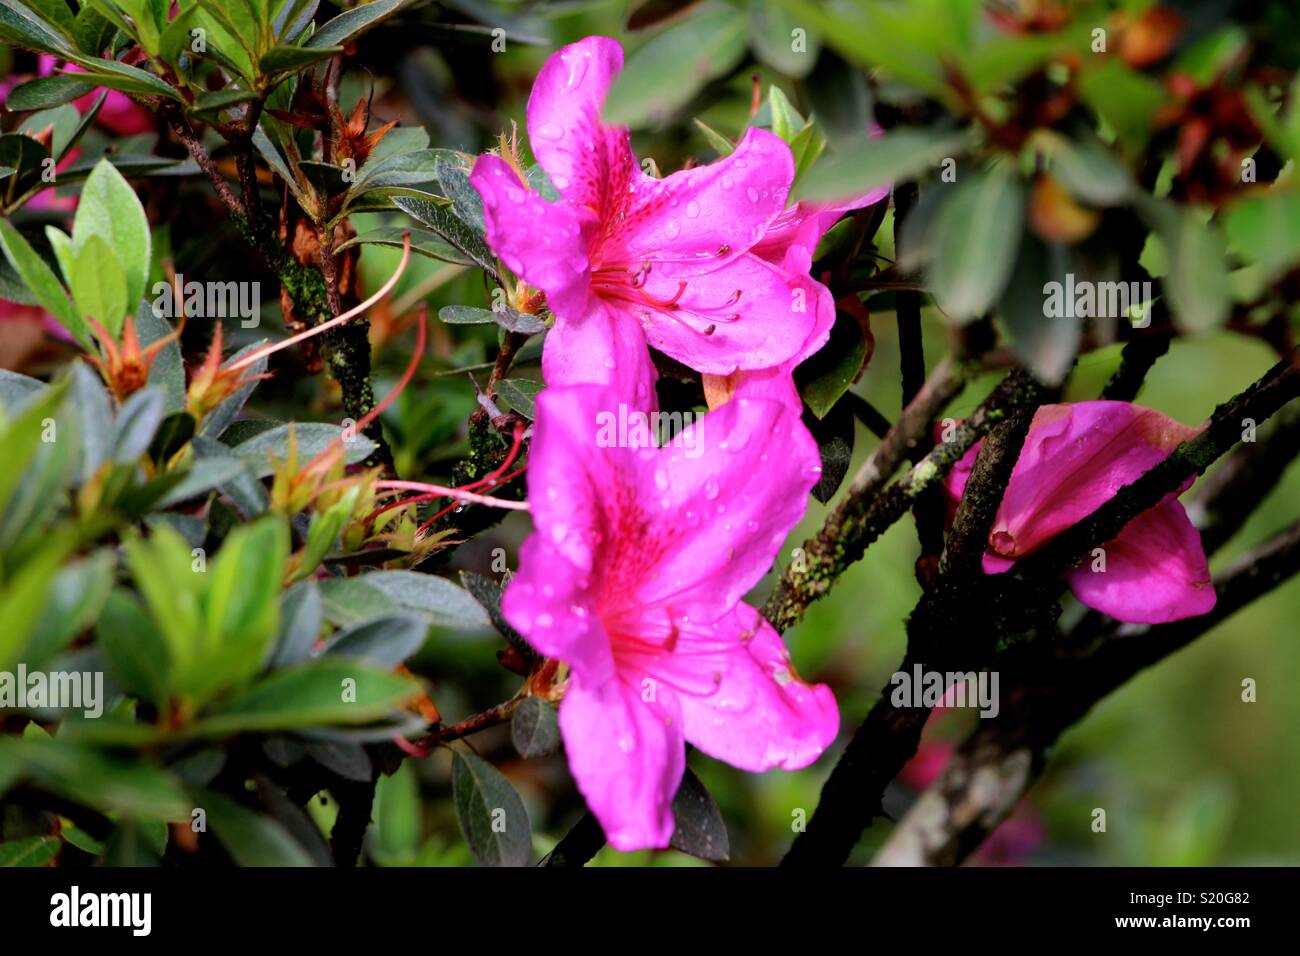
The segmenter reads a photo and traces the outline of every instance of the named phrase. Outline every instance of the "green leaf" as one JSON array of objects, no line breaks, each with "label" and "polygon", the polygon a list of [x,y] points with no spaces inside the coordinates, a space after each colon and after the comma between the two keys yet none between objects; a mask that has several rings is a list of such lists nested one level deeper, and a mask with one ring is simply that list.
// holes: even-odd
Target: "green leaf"
[{"label": "green leaf", "polygon": [[36,552],[25,557],[24,561],[10,576],[6,584],[0,587],[0,619],[6,624],[0,631],[0,671],[7,670],[17,661],[25,658],[27,645],[37,631],[38,623],[49,607],[47,598],[59,565],[74,544],[69,533],[55,533],[43,541]]},{"label": "green leaf", "polygon": [[726,862],[730,856],[729,837],[718,806],[707,789],[689,767],[685,772],[672,806],[676,828],[670,841],[671,847],[692,856],[714,862]]},{"label": "green leaf", "polygon": [[496,386],[497,397],[509,407],[530,420],[535,419],[535,403],[536,397],[544,387],[542,383],[526,379],[505,379],[498,382]]},{"label": "green leaf", "polygon": [[0,408],[8,412],[12,412],[15,406],[23,403],[31,396],[41,391],[46,387],[46,383],[34,378],[0,368]]},{"label": "green leaf", "polygon": [[861,327],[855,318],[843,312],[839,312],[826,345],[796,369],[795,380],[802,397],[817,418],[824,418],[854,382],[861,370],[867,355],[867,343]]},{"label": "green leaf", "polygon": [[[164,396],[164,413],[173,413],[184,409],[186,402],[185,372],[178,339],[174,338],[158,351],[151,367],[148,380],[150,386],[160,389]],[[142,346],[147,346],[171,334],[174,330],[166,319],[156,315],[149,301],[141,301],[135,311],[135,324],[137,335]]]},{"label": "green leaf", "polygon": [[18,181],[30,180],[49,157],[49,152],[34,136],[24,132],[0,134],[0,166],[12,171],[5,176],[14,175]]},{"label": "green leaf", "polygon": [[1134,151],[1140,149],[1150,138],[1152,118],[1165,99],[1165,91],[1156,79],[1130,69],[1116,58],[1106,58],[1096,65],[1080,71],[1078,79],[1079,91],[1083,99],[1116,133],[1121,142]]},{"label": "green leaf", "polygon": [[[342,435],[343,431],[339,426],[323,423],[306,422],[282,424],[262,432],[235,446],[234,450],[249,466],[256,477],[263,478],[273,474],[277,462],[286,459],[290,430],[295,436],[299,463],[304,464],[322,451]],[[352,440],[343,443],[346,463],[353,465],[364,460],[376,449],[374,442],[358,433]]]},{"label": "green leaf", "polygon": [[112,592],[95,627],[96,636],[111,674],[127,693],[160,704],[168,700],[170,663],[166,643],[142,605],[127,591],[119,589]]},{"label": "green leaf", "polygon": [[1160,234],[1165,244],[1168,270],[1162,280],[1176,324],[1186,332],[1201,332],[1216,328],[1226,322],[1231,306],[1231,292],[1225,240],[1217,223],[1205,220],[1197,210],[1179,208],[1176,215],[1169,218]]},{"label": "green leaf", "polygon": [[472,262],[482,268],[494,279],[499,279],[495,256],[482,238],[457,218],[446,208],[433,201],[411,196],[396,195],[392,199],[392,204],[444,239],[467,256]]},{"label": "green leaf", "polygon": [[[109,867],[156,867],[160,865],[161,852],[157,849],[155,841],[151,839],[150,828],[127,816],[113,831],[104,852],[106,856],[105,864]],[[164,829],[164,847],[166,834]]]},{"label": "green leaf", "polygon": [[1089,135],[1079,140],[1048,140],[1053,144],[1048,153],[1052,160],[1051,172],[1076,198],[1103,207],[1118,205],[1128,200],[1136,187],[1126,166],[1095,136]]},{"label": "green leaf", "polygon": [[492,578],[463,569],[460,573],[460,578],[466,590],[487,612],[492,624],[510,645],[514,648],[527,660],[540,660],[541,656],[526,641],[506,620],[501,609],[503,590],[502,584]]},{"label": "green leaf", "polygon": [[61,842],[57,837],[47,836],[35,836],[26,838],[0,843],[0,867],[43,867],[52,861],[61,848]]},{"label": "green leaf", "polygon": [[78,363],[71,372],[71,403],[76,412],[81,449],[81,467],[80,480],[82,484],[90,480],[111,454],[113,435],[113,402],[98,373],[85,363]]},{"label": "green leaf", "polygon": [[333,550],[345,525],[353,510],[360,491],[359,486],[353,486],[346,495],[324,512],[317,512],[312,516],[301,562],[294,575],[294,580],[299,580],[309,575],[318,567],[325,556]]},{"label": "green leaf", "polygon": [[748,21],[744,13],[731,6],[712,6],[671,25],[633,53],[610,89],[603,110],[607,123],[635,126],[662,121],[689,102],[710,80],[726,74],[743,58],[746,48]]},{"label": "green leaf", "polygon": [[101,550],[83,559],[63,566],[55,574],[46,593],[44,611],[37,622],[23,656],[30,669],[39,666],[63,651],[75,638],[95,623],[111,591],[116,563],[112,550]]},{"label": "green leaf", "polygon": [[285,827],[271,817],[252,811],[227,797],[212,791],[204,791],[193,794],[195,806],[206,811],[209,832],[220,841],[237,865],[248,867],[309,867],[313,865],[310,854],[293,838]]},{"label": "green leaf", "polygon": [[180,101],[181,97],[177,90],[154,74],[116,61],[69,53],[66,58],[83,67],[98,85],[127,93],[157,96]]},{"label": "green leaf", "polygon": [[0,761],[5,750],[16,756],[36,783],[76,802],[105,811],[166,820],[188,819],[190,803],[174,778],[163,770],[137,757],[118,756],[88,745],[44,737],[0,738]]},{"label": "green leaf", "polygon": [[512,716],[511,723],[512,742],[517,752],[524,758],[537,758],[551,753],[559,748],[561,740],[555,707],[539,697],[529,696],[523,700]]},{"label": "green leaf", "polygon": [[822,467],[821,476],[811,490],[813,497],[824,504],[829,502],[843,481],[851,465],[856,431],[852,401],[841,398],[824,418],[819,419],[814,416],[805,416],[804,420],[817,444]]},{"label": "green leaf", "polygon": [[[808,30],[807,23],[795,17],[788,9],[767,0],[749,0],[749,26],[750,42],[758,59],[775,70],[793,78],[804,78],[817,62],[820,49],[820,39],[816,32]],[[796,49],[796,29],[803,30],[802,43]]]},{"label": "green leaf", "polygon": [[146,387],[135,392],[124,401],[115,422],[112,449],[112,460],[120,464],[132,464],[147,451],[162,420],[164,399],[160,390],[152,387]]},{"label": "green leaf", "polygon": [[62,33],[15,0],[5,0],[0,6],[0,40],[48,53],[68,54],[72,52],[71,42]]},{"label": "green leaf", "polygon": [[[74,21],[73,36],[80,51],[97,57],[103,53],[117,34],[119,28],[91,5],[87,4],[82,6]],[[166,62],[175,62],[175,58],[165,58]]]},{"label": "green leaf", "polygon": [[66,293],[53,271],[14,227],[6,220],[0,220],[0,244],[9,262],[43,307],[85,348],[90,348],[91,342],[88,328]]},{"label": "green leaf", "polygon": [[915,178],[947,159],[961,156],[970,146],[970,134],[966,131],[904,128],[875,137],[864,131],[854,140],[842,143],[806,174],[796,190],[798,200],[839,201],[897,182]]},{"label": "green leaf", "polygon": [[74,136],[78,134],[81,124],[81,116],[76,107],[67,103],[33,113],[20,125],[20,131],[34,137],[47,129],[50,130],[50,155],[56,159],[65,155]]},{"label": "green leaf", "polygon": [[955,192],[942,208],[936,226],[935,253],[929,268],[930,285],[937,303],[951,321],[961,324],[978,318],[993,307],[1005,287],[1014,266],[1022,235],[1025,198],[1023,185],[1013,170],[1001,165],[987,172],[974,174],[958,184]]},{"label": "green leaf", "polygon": [[440,320],[448,324],[481,324],[496,323],[508,331],[529,335],[545,331],[547,327],[545,320],[538,316],[530,313],[522,313],[508,307],[489,309],[459,305],[443,306],[439,312]]},{"label": "green leaf", "polygon": [[422,834],[422,808],[419,795],[419,781],[412,761],[404,761],[392,775],[380,778],[376,786],[374,813],[375,826],[371,847],[381,862],[396,865],[408,863],[414,859]]},{"label": "green leaf", "polygon": [[308,580],[296,585],[284,594],[282,601],[280,632],[270,664],[272,670],[307,661],[322,630],[323,618],[322,602],[319,589],[314,581]]},{"label": "green leaf", "polygon": [[196,687],[199,692],[209,692],[241,684],[262,669],[278,631],[279,595],[289,550],[289,533],[286,521],[278,513],[265,516],[248,525],[238,527],[227,536],[210,570],[205,612],[206,649],[195,665],[206,674]]},{"label": "green leaf", "polygon": [[385,226],[369,230],[348,240],[336,248],[340,252],[354,245],[373,244],[394,248],[404,248],[405,237],[409,234],[412,251],[436,260],[457,264],[472,265],[473,261],[436,233],[428,230],[411,227]]},{"label": "green leaf", "polygon": [[696,117],[693,122],[701,132],[710,146],[718,153],[719,157],[729,156],[735,150],[736,144],[729,139]]},{"label": "green leaf", "polygon": [[64,378],[40,392],[27,401],[19,414],[8,420],[0,417],[0,447],[5,448],[5,467],[0,470],[0,514],[8,507],[26,470],[37,455],[46,435],[46,420],[54,418],[68,390],[68,380]]},{"label": "green leaf", "polygon": [[205,91],[196,98],[191,108],[192,112],[204,119],[215,120],[221,113],[260,99],[260,95],[253,91],[227,88],[219,91]]},{"label": "green leaf", "polygon": [[405,677],[369,667],[361,662],[344,658],[323,658],[275,672],[223,704],[197,726],[196,732],[208,736],[289,730],[300,728],[369,723],[385,716],[416,693],[419,687]]},{"label": "green leaf", "polygon": [[193,416],[183,410],[167,416],[162,422],[148,448],[149,457],[157,466],[165,466],[175,454],[187,445],[195,433],[195,422]]},{"label": "green leaf", "polygon": [[320,27],[312,37],[306,41],[305,46],[314,49],[346,44],[406,6],[412,0],[372,0],[372,2],[359,5],[330,20]]},{"label": "green leaf", "polygon": [[120,264],[124,274],[127,309],[133,314],[142,298],[149,273],[151,240],[149,224],[140,200],[118,170],[106,160],[100,160],[86,181],[74,219],[72,242],[74,257],[94,237],[102,239]]},{"label": "green leaf", "polygon": [[468,170],[463,167],[463,163],[441,154],[435,161],[435,176],[444,195],[452,201],[456,216],[480,234],[485,231],[482,197],[470,183]]},{"label": "green leaf", "polygon": [[67,276],[76,305],[83,316],[97,320],[115,339],[120,333],[128,311],[127,280],[121,265],[108,241],[98,236],[89,236],[73,253],[71,273]]},{"label": "green leaf", "polygon": [[428,633],[429,627],[425,618],[409,614],[396,614],[369,620],[342,630],[333,637],[322,654],[359,659],[376,666],[392,668],[403,663],[419,651]]},{"label": "green leaf", "polygon": [[11,91],[5,103],[5,109],[9,111],[29,111],[46,109],[67,103],[84,95],[97,87],[95,82],[83,80],[71,75],[46,76],[20,84]]},{"label": "green leaf", "polygon": [[263,54],[258,63],[260,73],[271,74],[284,71],[295,71],[322,61],[343,52],[343,46],[307,47],[284,45],[274,47]]},{"label": "green leaf", "polygon": [[1275,188],[1263,193],[1248,194],[1224,212],[1224,228],[1232,247],[1241,253],[1247,261],[1262,268],[1269,279],[1274,279],[1288,271],[1300,260],[1300,192]]},{"label": "green leaf", "polygon": [[489,618],[472,596],[452,582],[434,575],[402,570],[373,572],[359,577],[329,579],[320,583],[328,617],[337,624],[346,626],[404,610],[420,615],[429,625],[458,630],[477,630],[489,626]]},{"label": "green leaf", "polygon": [[1048,316],[1045,306],[1045,290],[1050,282],[1066,283],[1066,273],[1073,271],[1065,250],[1059,246],[1049,246],[1033,234],[1027,234],[1022,243],[1014,270],[1000,303],[998,311],[1016,353],[1040,381],[1052,386],[1060,385],[1072,368],[1084,319],[1072,315]]},{"label": "green leaf", "polygon": [[478,862],[485,866],[523,866],[527,864],[531,851],[531,827],[522,800],[504,776],[492,766],[475,755],[456,752],[453,757],[452,785],[454,802],[461,831]]}]

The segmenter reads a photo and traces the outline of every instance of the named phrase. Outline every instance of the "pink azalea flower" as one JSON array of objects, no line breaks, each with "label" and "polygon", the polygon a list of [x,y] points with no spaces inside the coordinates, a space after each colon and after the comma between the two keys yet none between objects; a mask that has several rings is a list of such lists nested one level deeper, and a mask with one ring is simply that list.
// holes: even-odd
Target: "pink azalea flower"
[{"label": "pink azalea flower", "polygon": [[[986,573],[1001,573],[1062,531],[1082,519],[1165,458],[1177,445],[1199,432],[1153,410],[1123,402],[1091,401],[1044,406],[1037,411],[991,530],[983,567]],[[1177,497],[1190,483],[1130,521],[1116,538],[1104,546],[1104,566],[1091,555],[1068,576],[1071,590],[1083,604],[1124,622],[1161,623],[1204,614],[1214,607],[1216,599],[1200,537]],[[960,500],[978,449],[978,444],[954,468],[944,484],[952,503]]]},{"label": "pink azalea flower", "polygon": [[774,367],[756,370],[739,370],[726,377],[704,376],[705,394],[711,408],[735,396],[778,400],[797,413],[802,412],[802,400],[793,380],[794,369],[819,351],[828,341],[836,316],[835,304],[828,289],[809,275],[815,250],[823,237],[845,212],[869,206],[886,198],[890,191],[887,185],[837,203],[797,202],[786,209],[770,224],[763,237],[751,250],[751,254],[780,267],[788,274],[791,287],[803,291],[796,303],[811,312],[813,320],[803,344],[792,357]]},{"label": "pink azalea flower", "polygon": [[779,365],[800,351],[812,328],[815,311],[797,312],[788,276],[778,265],[749,252],[783,210],[793,175],[793,155],[779,136],[752,128],[729,157],[656,180],[640,171],[627,128],[607,126],[599,116],[607,91],[622,67],[622,49],[615,40],[590,36],[553,54],[539,73],[528,103],[527,122],[532,150],[562,198],[553,204],[525,188],[512,168],[501,157],[480,156],[470,179],[483,198],[488,241],[507,267],[544,292],[556,320],[544,346],[543,371],[547,384],[611,383],[636,407],[652,407],[655,373],[646,344],[695,369],[715,375]]},{"label": "pink azalea flower", "polygon": [[611,844],[622,850],[667,846],[675,827],[670,806],[684,772],[684,742],[744,770],[797,769],[814,761],[838,733],[838,710],[829,688],[800,681],[780,637],[742,597],[766,572],[786,535],[803,514],[808,492],[820,473],[817,450],[799,420],[773,402],[737,400],[705,416],[664,447],[613,447],[599,437],[601,422],[625,397],[610,386],[550,387],[540,394],[527,482],[536,532],[523,543],[520,568],[503,596],[505,617],[542,653],[566,661],[571,671],[559,718],[571,771]]}]

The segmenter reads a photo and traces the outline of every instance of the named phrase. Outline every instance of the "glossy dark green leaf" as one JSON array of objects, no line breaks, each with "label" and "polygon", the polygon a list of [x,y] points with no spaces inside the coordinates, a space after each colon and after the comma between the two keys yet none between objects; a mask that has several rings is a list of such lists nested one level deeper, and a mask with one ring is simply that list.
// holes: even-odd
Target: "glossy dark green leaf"
[{"label": "glossy dark green leaf", "polygon": [[530,420],[535,419],[535,403],[536,397],[544,387],[541,383],[527,379],[505,379],[498,382],[496,386],[498,399],[511,408]]},{"label": "glossy dark green leaf", "polygon": [[604,105],[604,115],[607,122],[639,126],[661,121],[686,104],[710,80],[728,73],[743,57],[747,43],[748,20],[743,11],[729,6],[719,5],[704,8],[697,13],[666,28],[633,53],[611,88]]},{"label": "glossy dark green leaf", "polygon": [[35,79],[18,85],[10,93],[4,107],[10,111],[20,111],[43,110],[67,103],[95,89],[97,84],[69,75],[57,75]]},{"label": "glossy dark green leaf", "polygon": [[730,857],[729,838],[724,820],[714,799],[692,770],[687,767],[672,806],[676,828],[669,843],[671,847],[692,856],[713,862],[726,862]]},{"label": "glossy dark green leaf", "polygon": [[456,752],[453,757],[452,785],[454,802],[461,831],[478,862],[485,866],[523,866],[527,864],[531,851],[531,826],[522,801],[507,779],[491,765],[477,756]]},{"label": "glossy dark green leaf", "polygon": [[1011,274],[1021,241],[1025,200],[1024,186],[1014,170],[1000,166],[986,172],[971,174],[958,181],[956,192],[945,202],[936,224],[935,250],[928,272],[931,289],[939,306],[951,321],[961,324],[982,316],[996,304]]},{"label": "glossy dark green leaf", "polygon": [[862,329],[855,318],[841,311],[837,316],[830,338],[825,346],[796,369],[795,380],[801,395],[814,415],[823,419],[831,410],[856,379],[867,356],[867,342]]},{"label": "glossy dark green leaf", "polygon": [[539,697],[531,696],[524,699],[513,715],[511,721],[512,742],[517,752],[524,758],[534,758],[548,755],[559,748],[561,741],[556,710],[554,706]]}]

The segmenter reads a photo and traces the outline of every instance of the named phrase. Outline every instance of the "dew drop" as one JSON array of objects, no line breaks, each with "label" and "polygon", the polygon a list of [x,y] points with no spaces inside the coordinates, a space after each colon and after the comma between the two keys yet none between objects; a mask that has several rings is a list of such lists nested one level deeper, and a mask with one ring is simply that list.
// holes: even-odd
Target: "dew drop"
[{"label": "dew drop", "polygon": [[698,217],[700,210],[698,203],[692,200],[688,203],[686,211],[689,218],[694,218]]},{"label": "dew drop", "polygon": [[749,187],[746,192],[747,196],[751,202],[757,202],[759,199],[759,192],[753,187]]},{"label": "dew drop", "polygon": [[563,137],[564,133],[563,129],[555,123],[545,123],[537,130],[537,135],[541,138],[553,141],[557,141]]},{"label": "dew drop", "polygon": [[710,478],[706,480],[704,487],[704,494],[707,499],[711,500],[716,499],[719,493],[719,489],[716,479]]},{"label": "dew drop", "polygon": [[668,222],[665,230],[668,238],[674,239],[680,234],[680,228],[675,220]]},{"label": "dew drop", "polygon": [[734,182],[730,176],[724,175],[721,180],[720,184],[723,190],[729,190],[733,188]]}]

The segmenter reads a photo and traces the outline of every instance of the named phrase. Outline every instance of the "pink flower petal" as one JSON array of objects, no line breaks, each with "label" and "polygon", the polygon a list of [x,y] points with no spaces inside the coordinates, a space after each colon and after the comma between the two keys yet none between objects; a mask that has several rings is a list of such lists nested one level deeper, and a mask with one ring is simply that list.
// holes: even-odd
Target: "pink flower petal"
[{"label": "pink flower petal", "polygon": [[761,239],[768,225],[784,207],[793,176],[793,158],[788,146],[778,137],[762,129],[750,129],[731,155],[708,165],[677,172],[659,180],[641,174],[633,191],[625,196],[622,202],[606,209],[602,217],[607,229],[616,228],[599,254],[608,263],[620,262],[634,267],[647,260],[653,264],[653,275],[683,277],[712,271],[749,249]]},{"label": "pink flower petal", "polygon": [[[989,539],[993,550],[1005,557],[1018,559],[1094,511],[1122,488],[1166,458],[1173,448],[1199,431],[1152,410],[1124,402],[1093,401],[1041,407],[1035,414],[1028,437],[1014,470]],[[973,448],[966,464],[949,479],[949,490],[955,491],[974,460]]]},{"label": "pink flower petal", "polygon": [[887,198],[891,189],[887,185],[838,203],[824,204],[804,201],[795,203],[781,212],[768,227],[762,239],[750,250],[756,255],[795,271],[807,272],[811,266],[814,253],[823,236],[846,212],[866,207]]},{"label": "pink flower petal", "polygon": [[738,369],[768,368],[793,358],[813,333],[818,313],[818,298],[777,267],[749,255],[743,255],[718,270],[686,279],[674,279],[652,272],[642,288],[648,299],[674,303],[670,308],[657,307],[648,300],[644,306],[632,306],[627,320],[643,322],[648,343],[680,362],[707,374],[726,375]]},{"label": "pink flower petal", "polygon": [[615,679],[614,663],[609,637],[599,619],[586,610],[593,603],[588,588],[590,576],[572,564],[567,557],[542,535],[534,533],[526,539],[520,549],[520,566],[509,582],[502,597],[502,610],[508,622],[526,638],[532,647],[544,655],[564,660],[592,686]]},{"label": "pink flower petal", "polygon": [[560,708],[559,722],[571,771],[592,813],[597,817],[610,844],[621,851],[667,847],[675,829],[671,805],[685,770],[685,753],[680,710],[674,695],[666,687],[655,690],[652,701],[644,700],[641,687],[615,681],[589,686],[575,673]]},{"label": "pink flower petal", "polygon": [[813,317],[807,338],[793,357],[778,365],[769,368],[738,371],[730,375],[730,396],[779,401],[795,415],[802,415],[803,401],[793,379],[793,372],[798,366],[820,350],[828,340],[835,321],[835,305],[828,288],[806,275],[796,273],[789,278],[791,289],[803,290],[803,300]]},{"label": "pink flower petal", "polygon": [[1070,588],[1081,603],[1123,622],[1157,624],[1202,615],[1213,609],[1217,600],[1200,537],[1177,498],[1171,495],[1156,507],[1137,515],[1105,549],[1105,571],[1094,571],[1091,556],[1069,575]]},{"label": "pink flower petal", "polygon": [[544,381],[550,386],[563,386],[573,384],[597,384],[612,386],[631,408],[650,411],[658,406],[654,386],[658,375],[646,346],[645,334],[635,320],[594,297],[588,301],[586,312],[578,315],[558,315],[544,342],[542,364]]},{"label": "pink flower petal", "polygon": [[737,399],[710,413],[678,435],[671,446],[652,457],[638,456],[634,490],[624,495],[623,525],[640,530],[627,537],[623,555],[611,558],[604,572],[614,597],[626,596],[632,607],[662,607],[678,622],[707,623],[729,611],[770,569],[774,555],[805,511],[808,493],[820,476],[821,467],[816,445],[797,417],[775,403]]},{"label": "pink flower petal", "polygon": [[628,185],[641,177],[626,128],[606,126],[600,116],[607,91],[623,65],[623,51],[617,41],[605,37],[591,36],[563,48],[547,59],[534,84],[527,107],[527,123],[532,151],[558,191],[575,205],[596,210],[607,209],[624,200]]},{"label": "pink flower petal", "polygon": [[549,306],[558,315],[581,317],[588,311],[590,272],[585,252],[586,234],[595,227],[594,217],[577,212],[566,204],[550,204],[522,184],[515,172],[502,158],[483,154],[476,161],[469,180],[483,198],[486,235],[492,248],[510,270],[546,293]]},{"label": "pink flower petal", "polygon": [[[761,772],[777,767],[789,770],[798,769],[815,761],[833,741],[839,729],[839,711],[830,689],[824,685],[809,685],[798,679],[780,635],[752,607],[739,603],[728,616],[715,623],[706,644],[721,643],[725,648],[717,691],[706,698],[678,694],[687,740],[709,755],[746,771]],[[679,645],[686,654],[695,653],[695,641],[685,635]]]}]

